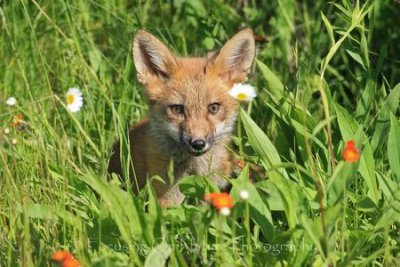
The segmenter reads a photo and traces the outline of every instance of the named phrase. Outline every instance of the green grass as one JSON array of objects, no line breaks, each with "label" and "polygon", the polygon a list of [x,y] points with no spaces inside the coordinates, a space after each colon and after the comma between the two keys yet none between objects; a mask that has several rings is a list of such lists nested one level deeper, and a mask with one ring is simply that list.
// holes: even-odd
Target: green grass
[{"label": "green grass", "polygon": [[[70,250],[85,266],[154,266],[220,266],[393,266],[400,262],[399,230],[400,212],[400,133],[399,110],[400,88],[400,43],[398,1],[383,0],[367,1],[298,1],[290,0],[268,1],[143,1],[95,0],[59,1],[14,0],[0,2],[0,185],[0,266],[51,266],[50,256],[56,249]],[[217,48],[243,26],[252,26],[257,36],[257,59],[249,82],[257,87],[258,98],[240,112],[241,128],[234,151],[243,151],[242,160],[260,166],[264,173],[255,184],[249,183],[247,166],[232,183],[235,206],[230,217],[222,217],[208,206],[185,203],[179,207],[163,210],[158,207],[151,189],[146,187],[137,197],[122,189],[117,179],[108,179],[106,169],[114,140],[126,136],[128,127],[146,115],[147,107],[141,85],[136,81],[130,47],[135,31],[141,27],[156,35],[180,55],[201,55]],[[199,200],[212,185],[205,177],[187,177],[180,188],[188,196]],[[65,104],[65,92],[74,85],[83,90],[85,104],[77,114],[68,113]],[[341,158],[346,140],[355,140],[363,155],[358,163],[346,163]],[[16,114],[23,115],[30,129],[21,131],[9,125]],[[252,195],[247,202],[238,201],[238,192],[245,187]],[[7,107],[3,101],[14,95],[19,103],[14,107]],[[2,134],[5,128],[11,128],[10,134]]]}]

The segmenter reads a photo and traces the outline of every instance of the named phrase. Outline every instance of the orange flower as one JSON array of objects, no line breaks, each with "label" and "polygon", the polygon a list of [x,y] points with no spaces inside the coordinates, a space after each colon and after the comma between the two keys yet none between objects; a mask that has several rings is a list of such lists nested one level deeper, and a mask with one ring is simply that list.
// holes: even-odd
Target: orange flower
[{"label": "orange flower", "polygon": [[204,197],[205,202],[206,201],[211,201],[209,202],[213,201],[217,196],[218,198],[219,193],[208,193],[210,194],[206,194]]},{"label": "orange flower", "polygon": [[346,142],[346,145],[342,155],[345,161],[352,163],[353,163],[358,161],[360,157],[360,151],[357,147],[356,149],[355,143],[353,140],[349,140],[351,141]]},{"label": "orange flower", "polygon": [[23,115],[19,114],[17,114],[13,119],[11,123],[9,124],[13,127],[17,127],[21,125],[22,122],[23,124],[24,120]]},{"label": "orange flower", "polygon": [[74,258],[72,254],[67,251],[63,250],[60,250],[53,253],[52,258],[53,261],[58,263],[63,267],[76,267],[80,266],[80,265],[79,261]]},{"label": "orange flower", "polygon": [[73,258],[69,258],[71,259],[67,259],[63,261],[61,266],[64,267],[78,267],[80,266],[80,262],[77,260]]},{"label": "orange flower", "polygon": [[205,195],[205,200],[210,201],[212,204],[218,211],[224,208],[228,208],[229,209],[233,207],[234,205],[232,197],[227,193],[225,192],[221,192],[223,193],[212,193]]},{"label": "orange flower", "polygon": [[54,252],[52,256],[52,260],[56,262],[61,262],[67,259],[72,258],[73,258],[72,254],[71,254],[68,252],[63,250],[59,250],[59,251]]}]

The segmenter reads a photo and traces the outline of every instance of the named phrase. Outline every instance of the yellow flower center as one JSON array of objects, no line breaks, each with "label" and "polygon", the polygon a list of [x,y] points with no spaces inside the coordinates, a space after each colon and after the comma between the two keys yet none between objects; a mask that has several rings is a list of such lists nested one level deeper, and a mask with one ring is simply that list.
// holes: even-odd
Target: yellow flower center
[{"label": "yellow flower center", "polygon": [[249,97],[244,93],[240,93],[237,95],[237,99],[241,101],[245,100]]},{"label": "yellow flower center", "polygon": [[69,105],[73,104],[75,100],[75,96],[72,94],[68,94],[67,97],[67,104]]}]

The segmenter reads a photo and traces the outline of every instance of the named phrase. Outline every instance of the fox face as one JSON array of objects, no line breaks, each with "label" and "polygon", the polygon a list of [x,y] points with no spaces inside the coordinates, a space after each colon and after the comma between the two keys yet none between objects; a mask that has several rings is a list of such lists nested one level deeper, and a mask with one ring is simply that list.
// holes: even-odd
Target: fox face
[{"label": "fox face", "polygon": [[194,156],[201,156],[211,149],[216,143],[222,143],[230,138],[237,115],[238,102],[227,93],[233,85],[243,81],[249,72],[254,58],[255,47],[253,34],[250,29],[245,29],[235,35],[219,50],[202,58],[180,58],[176,56],[163,44],[152,35],[144,31],[140,31],[136,34],[133,44],[133,55],[139,81],[144,84],[149,103],[149,115],[153,133],[157,136],[157,140],[161,140]]},{"label": "fox face", "polygon": [[[236,117],[236,111],[239,104],[226,92],[230,89],[226,85],[203,71],[199,73],[197,71],[188,73],[188,68],[183,67],[174,75],[182,75],[183,78],[174,78],[168,81],[163,87],[164,90],[158,94],[155,100],[151,101],[150,114],[152,122],[156,122],[160,131],[164,132],[188,152],[194,156],[198,156],[207,152],[216,142],[230,137]],[[191,60],[193,64],[199,65],[206,68],[204,60]]]}]

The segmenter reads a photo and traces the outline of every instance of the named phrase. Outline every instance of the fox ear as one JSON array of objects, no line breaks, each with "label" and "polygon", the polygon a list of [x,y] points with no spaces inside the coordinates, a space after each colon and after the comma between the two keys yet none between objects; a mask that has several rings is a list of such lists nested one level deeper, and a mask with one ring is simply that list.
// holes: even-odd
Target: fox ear
[{"label": "fox ear", "polygon": [[171,76],[172,72],[176,69],[177,65],[175,57],[164,44],[148,32],[140,30],[136,34],[133,43],[133,52],[134,64],[137,71],[138,80],[145,84],[151,76],[156,76],[160,79],[167,79]]},{"label": "fox ear", "polygon": [[213,62],[213,67],[220,77],[232,83],[236,83],[241,82],[245,79],[250,71],[251,66],[254,59],[255,53],[255,44],[253,32],[249,27],[239,32],[230,39],[220,50],[220,51],[208,58]]}]

